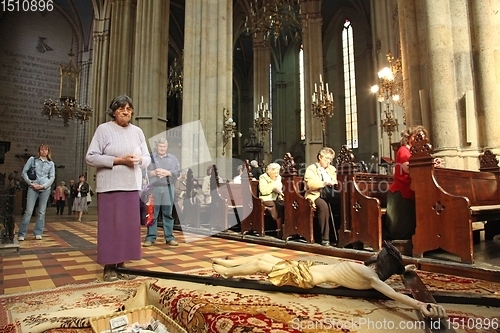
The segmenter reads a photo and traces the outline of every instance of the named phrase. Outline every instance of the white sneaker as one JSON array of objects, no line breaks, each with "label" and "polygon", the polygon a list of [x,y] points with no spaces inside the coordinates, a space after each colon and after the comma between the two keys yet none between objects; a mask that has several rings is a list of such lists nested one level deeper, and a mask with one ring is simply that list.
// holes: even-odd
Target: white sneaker
[{"label": "white sneaker", "polygon": [[24,241],[25,239],[26,238],[22,236],[18,236],[18,241]]},{"label": "white sneaker", "polygon": [[42,240],[42,235],[36,235],[35,238],[37,240]]}]

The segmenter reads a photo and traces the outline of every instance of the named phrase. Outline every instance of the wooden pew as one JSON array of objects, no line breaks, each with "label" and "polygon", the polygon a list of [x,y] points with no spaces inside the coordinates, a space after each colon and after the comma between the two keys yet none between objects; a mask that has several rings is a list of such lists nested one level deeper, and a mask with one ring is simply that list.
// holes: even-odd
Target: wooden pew
[{"label": "wooden pew", "polygon": [[312,203],[303,197],[304,189],[304,184],[303,177],[297,175],[297,171],[295,168],[295,163],[293,158],[290,153],[286,153],[284,159],[282,169],[282,181],[284,188],[284,195],[285,215],[283,227],[283,238],[287,241],[294,236],[301,236],[305,238],[308,243],[314,243],[314,215],[316,210]]},{"label": "wooden pew", "polygon": [[359,166],[354,160],[354,155],[346,146],[342,146],[337,158],[337,169],[338,191],[341,198],[339,240],[338,247],[344,247],[348,245],[352,245],[359,247],[366,245],[377,251],[382,249],[382,228],[383,218],[386,212],[387,198],[387,193],[393,181],[393,175],[388,175],[365,173],[359,172]]},{"label": "wooden pew", "polygon": [[251,201],[244,203],[243,209],[243,213],[246,217],[241,221],[241,233],[243,238],[248,232],[254,231],[260,236],[265,236],[265,214],[267,210],[262,201],[259,197],[258,190],[258,180],[252,180],[253,176],[251,171],[251,167],[247,159],[245,162],[245,168],[247,172],[244,172],[242,176],[242,183],[245,183],[245,179],[249,183],[251,196]]},{"label": "wooden pew", "polygon": [[[481,154],[479,156],[479,160],[480,166],[479,170],[483,172],[490,172],[496,175],[498,181],[500,178],[500,169],[499,162],[495,154],[493,154],[490,150],[486,150]],[[493,221],[486,221],[484,226],[485,240],[492,240],[494,236],[500,234],[500,225],[499,221]]]},{"label": "wooden pew", "polygon": [[183,204],[183,210],[181,216],[180,215],[181,224],[187,226],[195,228],[200,228],[200,203],[196,200],[196,195],[193,190],[193,180],[194,182],[193,172],[191,168],[189,168],[187,173],[186,186],[186,195]]},{"label": "wooden pew", "polygon": [[216,165],[213,165],[213,169],[211,181],[211,203],[208,208],[210,212],[210,230],[223,231],[240,224],[249,213],[248,208],[248,203],[252,202],[252,198],[250,188],[248,185],[248,175],[242,174],[242,183],[238,184],[229,182],[219,183],[218,170]]},{"label": "wooden pew", "polygon": [[474,260],[473,253],[473,235],[472,222],[483,221],[489,221],[500,220],[500,195],[498,165],[498,160],[489,152],[483,154],[490,157],[489,164],[483,156],[482,170],[491,170],[496,172],[458,170],[446,168],[434,168],[434,159],[431,155],[432,147],[424,133],[419,133],[412,148],[412,155],[409,166],[412,180],[411,187],[415,192],[416,222],[416,229],[415,234],[412,238],[413,250],[413,256],[422,256],[424,252],[441,248],[446,251],[457,255],[463,262],[472,264]]}]

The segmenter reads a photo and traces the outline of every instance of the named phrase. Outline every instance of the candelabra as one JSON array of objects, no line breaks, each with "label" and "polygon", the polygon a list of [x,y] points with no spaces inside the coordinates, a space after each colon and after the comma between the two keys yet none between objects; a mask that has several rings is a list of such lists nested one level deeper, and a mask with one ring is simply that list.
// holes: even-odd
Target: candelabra
[{"label": "candelabra", "polygon": [[393,116],[393,112],[392,112],[389,107],[389,103],[386,104],[386,108],[384,111],[385,119],[381,120],[381,127],[383,131],[387,133],[389,144],[390,157],[392,160],[392,134],[397,131],[399,125],[398,124],[398,120]]},{"label": "candelabra", "polygon": [[237,131],[237,128],[236,123],[230,115],[230,111],[228,109],[224,108],[223,109],[223,130],[221,131],[223,140],[223,148],[222,155],[225,155],[225,148],[229,141],[233,139],[236,135],[237,134],[240,138],[242,135],[241,133]]},{"label": "candelabra", "polygon": [[322,75],[320,75],[319,92],[318,90],[318,86],[315,82],[314,87],[314,92],[312,95],[312,113],[313,117],[317,118],[321,121],[322,129],[322,136],[323,146],[325,143],[325,138],[326,124],[327,118],[332,117],[334,112],[334,105],[333,94],[329,91],[328,87],[328,83],[324,84],[322,80]]},{"label": "candelabra", "polygon": [[44,105],[42,111],[42,115],[47,116],[49,120],[53,117],[62,118],[65,126],[69,126],[69,120],[75,119],[81,123],[88,121],[91,116],[93,111],[91,107],[87,105],[83,106],[78,105],[76,101],[71,99],[65,99],[61,98],[59,102],[55,102],[51,99],[45,100]]},{"label": "candelabra", "polygon": [[266,44],[270,39],[274,39],[275,45],[281,35],[286,45],[290,39],[301,40],[300,0],[249,0],[250,10],[250,24],[247,15],[245,25],[248,34],[253,34],[256,36],[262,34]]},{"label": "candelabra", "polygon": [[268,104],[263,102],[263,96],[260,103],[257,106],[257,110],[254,116],[255,119],[254,122],[256,130],[260,133],[261,141],[263,144],[266,134],[271,131],[272,125],[272,116],[268,109]]},{"label": "candelabra", "polygon": [[177,62],[177,58],[174,58],[173,63],[169,68],[168,80],[169,80],[167,88],[168,97],[174,96],[178,98],[182,99],[183,87],[183,57],[182,55],[181,62]]},{"label": "candelabra", "polygon": [[69,54],[69,62],[65,65],[61,64],[60,67],[61,74],[60,93],[59,101],[54,102],[52,99],[45,100],[42,110],[42,115],[47,116],[49,120],[53,117],[62,118],[64,122],[64,126],[69,126],[69,120],[75,119],[81,122],[88,121],[92,114],[92,109],[89,105],[82,106],[76,102],[77,88],[77,84],[80,70],[73,65],[73,57],[74,55],[71,50]]},{"label": "candelabra", "polygon": [[378,93],[378,102],[385,102],[384,114],[385,118],[381,120],[381,128],[383,132],[387,133],[389,144],[389,149],[391,160],[392,158],[392,134],[397,131],[399,125],[393,111],[390,106],[393,102],[404,108],[403,89],[402,62],[400,58],[395,60],[391,52],[389,52],[386,56],[389,63],[389,67],[385,67],[378,72],[379,84],[372,87],[372,92]]}]

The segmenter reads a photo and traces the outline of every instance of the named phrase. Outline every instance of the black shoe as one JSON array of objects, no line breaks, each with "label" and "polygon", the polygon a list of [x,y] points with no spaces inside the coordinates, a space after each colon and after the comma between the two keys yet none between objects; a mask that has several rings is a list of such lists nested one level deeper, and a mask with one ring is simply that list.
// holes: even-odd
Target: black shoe
[{"label": "black shoe", "polygon": [[117,274],[115,270],[113,265],[105,265],[105,266],[103,274],[103,281],[106,282],[111,282],[116,281],[119,279]]}]

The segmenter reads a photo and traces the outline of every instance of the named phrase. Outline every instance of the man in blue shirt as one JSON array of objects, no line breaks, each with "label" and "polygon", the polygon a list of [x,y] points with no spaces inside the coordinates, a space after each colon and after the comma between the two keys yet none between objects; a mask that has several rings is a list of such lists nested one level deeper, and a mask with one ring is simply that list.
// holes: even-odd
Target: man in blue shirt
[{"label": "man in blue shirt", "polygon": [[161,138],[156,143],[156,152],[152,154],[151,163],[147,170],[150,182],[153,186],[154,204],[154,212],[155,220],[153,224],[147,228],[147,234],[143,246],[146,247],[152,246],[157,237],[157,218],[161,209],[163,221],[163,230],[166,244],[177,247],[178,243],[173,235],[173,230],[174,220],[172,215],[174,202],[175,183],[180,174],[180,165],[178,159],[173,155],[167,152],[168,146],[168,142],[166,138]]}]

